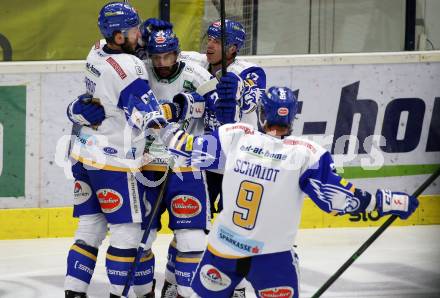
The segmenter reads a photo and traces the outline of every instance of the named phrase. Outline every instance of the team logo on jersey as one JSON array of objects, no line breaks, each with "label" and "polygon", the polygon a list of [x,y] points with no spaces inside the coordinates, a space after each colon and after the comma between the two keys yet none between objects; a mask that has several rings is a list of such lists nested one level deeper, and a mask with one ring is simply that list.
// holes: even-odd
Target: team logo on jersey
[{"label": "team logo on jersey", "polygon": [[310,179],[310,184],[312,187],[316,198],[323,202],[328,210],[339,211],[345,213],[354,211],[358,209],[360,205],[360,201],[355,197],[346,189],[340,186],[332,184],[325,184],[318,180],[314,179]]},{"label": "team logo on jersey", "polygon": [[97,195],[102,211],[105,213],[111,213],[116,211],[122,207],[123,203],[123,199],[121,195],[117,191],[110,189],[100,189],[97,191]]},{"label": "team logo on jersey", "polygon": [[282,117],[287,116],[289,114],[289,110],[288,109],[284,107],[280,107],[277,111],[277,114]]},{"label": "team logo on jersey", "polygon": [[118,63],[118,62],[111,57],[110,57],[106,59],[106,60],[114,69],[120,77],[121,79],[125,79],[127,76],[127,75],[122,68]]},{"label": "team logo on jersey", "polygon": [[230,247],[234,250],[246,255],[253,255],[260,254],[265,243],[259,241],[251,240],[241,236],[234,232],[223,226],[219,226],[217,234],[217,238],[226,245]]},{"label": "team logo on jersey", "polygon": [[171,201],[171,210],[173,215],[179,218],[188,218],[193,217],[197,215],[201,212],[202,208],[201,203],[198,199],[193,196],[187,195],[179,195],[174,197],[173,197]]},{"label": "team logo on jersey", "polygon": [[207,264],[203,266],[202,267],[200,271],[200,279],[203,286],[208,289],[215,292],[224,290],[225,289],[231,284],[231,279],[225,274],[212,265]]},{"label": "team logo on jersey", "polygon": [[292,298],[294,294],[294,290],[290,287],[281,287],[275,288],[269,288],[261,290],[259,290],[259,297],[266,298]]},{"label": "team logo on jersey", "polygon": [[76,180],[74,186],[74,204],[77,205],[81,204],[85,202],[91,197],[92,193],[91,187],[86,183],[80,180]]}]

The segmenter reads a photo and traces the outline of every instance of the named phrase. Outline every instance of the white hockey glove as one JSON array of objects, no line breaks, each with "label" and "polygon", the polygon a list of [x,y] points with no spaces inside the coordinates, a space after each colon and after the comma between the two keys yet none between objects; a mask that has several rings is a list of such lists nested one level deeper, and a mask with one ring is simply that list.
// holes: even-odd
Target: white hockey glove
[{"label": "white hockey glove", "polygon": [[205,108],[205,100],[203,96],[196,92],[189,93],[179,93],[173,97],[173,102],[179,107],[180,113],[179,120],[196,119],[202,118],[204,116]]},{"label": "white hockey glove", "polygon": [[380,216],[391,214],[395,215],[402,219],[406,219],[415,211],[419,204],[418,199],[405,193],[401,192],[393,192],[389,190],[378,189],[375,196],[376,200],[376,208]]}]

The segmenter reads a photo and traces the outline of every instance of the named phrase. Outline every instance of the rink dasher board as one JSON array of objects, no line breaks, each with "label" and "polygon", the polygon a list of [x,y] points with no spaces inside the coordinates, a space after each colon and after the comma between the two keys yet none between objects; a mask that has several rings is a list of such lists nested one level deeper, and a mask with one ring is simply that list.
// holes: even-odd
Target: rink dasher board
[{"label": "rink dasher board", "polygon": [[[283,85],[298,90],[298,98],[302,103],[302,110],[295,122],[294,133],[315,140],[333,152],[337,168],[345,170],[342,176],[354,182],[355,186],[374,192],[377,188],[386,187],[411,193],[440,164],[438,129],[440,101],[440,51],[419,52],[324,55],[269,56],[243,57],[263,66],[267,73],[267,85]],[[17,238],[63,236],[52,224],[60,220],[71,226],[70,208],[62,208],[72,205],[72,180],[68,166],[62,162],[63,153],[56,155],[57,150],[65,145],[61,140],[70,134],[71,126],[65,115],[66,105],[83,91],[83,79],[84,61],[58,61],[54,62],[10,62],[0,63],[0,102],[4,106],[6,88],[18,89],[25,97],[22,101],[12,101],[15,105],[19,102],[24,102],[23,106],[14,106],[17,116],[24,115],[25,123],[13,123],[18,117],[0,115],[0,208],[17,210],[0,210],[1,220],[6,217],[3,212],[18,212],[22,221],[15,227],[31,227],[41,231],[31,235],[0,229],[1,238],[17,234]],[[384,129],[391,135],[396,134],[387,145],[376,143],[367,144],[359,130],[364,114],[373,112],[376,106],[375,121],[367,128],[375,135],[380,135]],[[428,206],[414,224],[437,223],[428,213],[439,214],[435,195],[440,194],[440,187],[438,182],[427,189],[425,193],[431,195]],[[355,138],[347,140],[347,153],[339,154],[335,150],[337,140],[336,135],[348,130]],[[14,137],[22,135],[25,150],[17,150],[8,137],[12,126]],[[330,221],[321,220],[306,225],[305,227],[339,226],[338,219],[332,217]],[[397,122],[390,124],[390,111],[401,111],[400,117]],[[364,215],[357,223],[355,219],[347,223],[368,224],[372,219]],[[17,160],[24,160],[22,168],[10,170]],[[354,112],[362,106],[368,107],[362,115]],[[409,106],[410,111],[402,111],[402,104]],[[306,201],[304,214],[310,214]],[[356,149],[356,138],[362,140]],[[315,211],[311,211],[310,216],[318,216]]]}]

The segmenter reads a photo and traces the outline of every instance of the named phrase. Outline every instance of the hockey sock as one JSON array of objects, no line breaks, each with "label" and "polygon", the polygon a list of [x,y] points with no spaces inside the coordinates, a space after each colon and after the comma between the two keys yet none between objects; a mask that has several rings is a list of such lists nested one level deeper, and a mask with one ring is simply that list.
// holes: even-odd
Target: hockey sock
[{"label": "hockey sock", "polygon": [[173,239],[173,240],[170,244],[168,250],[167,261],[165,273],[165,279],[168,283],[172,284],[176,284],[175,271],[175,265],[177,252],[175,239]]},{"label": "hockey sock", "polygon": [[137,296],[142,296],[149,293],[154,290],[153,281],[155,261],[155,257],[151,250],[144,252],[144,253],[137,267],[135,275],[133,288]]},{"label": "hockey sock", "polygon": [[186,297],[190,297],[193,293],[190,286],[192,278],[196,271],[198,264],[200,261],[203,252],[178,252],[176,257],[175,268],[175,274],[176,280],[178,287],[178,292],[180,296]]},{"label": "hockey sock", "polygon": [[108,277],[111,285],[110,292],[116,295],[122,295],[123,290],[127,277],[127,273],[135,257],[137,252],[136,248],[126,249],[121,249],[109,246],[107,251],[106,260],[106,268]]},{"label": "hockey sock", "polygon": [[89,246],[83,243],[76,242],[76,243],[72,245],[69,251],[67,261],[67,271],[65,285],[65,289],[80,292],[86,293],[92,277],[96,263],[98,251],[98,249],[94,247]]}]

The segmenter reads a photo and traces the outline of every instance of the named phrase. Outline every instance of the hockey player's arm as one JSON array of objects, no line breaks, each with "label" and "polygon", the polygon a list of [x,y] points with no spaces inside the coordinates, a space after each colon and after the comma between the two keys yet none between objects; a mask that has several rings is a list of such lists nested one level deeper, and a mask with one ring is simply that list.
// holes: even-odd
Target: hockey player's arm
[{"label": "hockey player's arm", "polygon": [[205,111],[207,108],[207,103],[212,93],[215,92],[217,83],[218,83],[217,79],[214,77],[197,87],[196,91],[192,92],[182,92],[175,95],[172,103],[177,111],[178,116],[178,120],[198,119],[204,117]]},{"label": "hockey player's arm", "polygon": [[318,161],[306,169],[300,178],[299,184],[301,189],[312,199],[319,208],[327,212],[338,215],[342,215],[347,213],[352,214],[377,210],[380,216],[390,214],[394,214],[404,219],[410,216],[418,206],[417,198],[413,197],[401,192],[392,192],[388,190],[378,189],[375,195],[354,187],[354,185],[336,174],[332,158],[329,152],[326,152],[320,156]]},{"label": "hockey player's arm", "polygon": [[117,106],[124,110],[128,123],[132,126],[144,131],[148,128],[153,127],[159,124],[165,124],[166,120],[162,114],[157,100],[149,86],[148,81],[138,78],[121,91]]},{"label": "hockey player's arm", "polygon": [[221,144],[218,130],[213,131],[211,134],[196,136],[189,134],[184,131],[179,129],[178,125],[170,124],[160,131],[160,137],[167,146],[170,153],[174,155],[180,165],[195,167],[201,170],[214,169],[224,169],[225,157]]},{"label": "hockey player's arm", "polygon": [[240,108],[241,112],[245,114],[253,112],[256,108],[259,101],[262,95],[266,88],[266,75],[263,68],[254,66],[256,67],[251,67],[242,72],[240,75],[243,81],[243,90],[241,96],[238,100],[238,104]]}]

